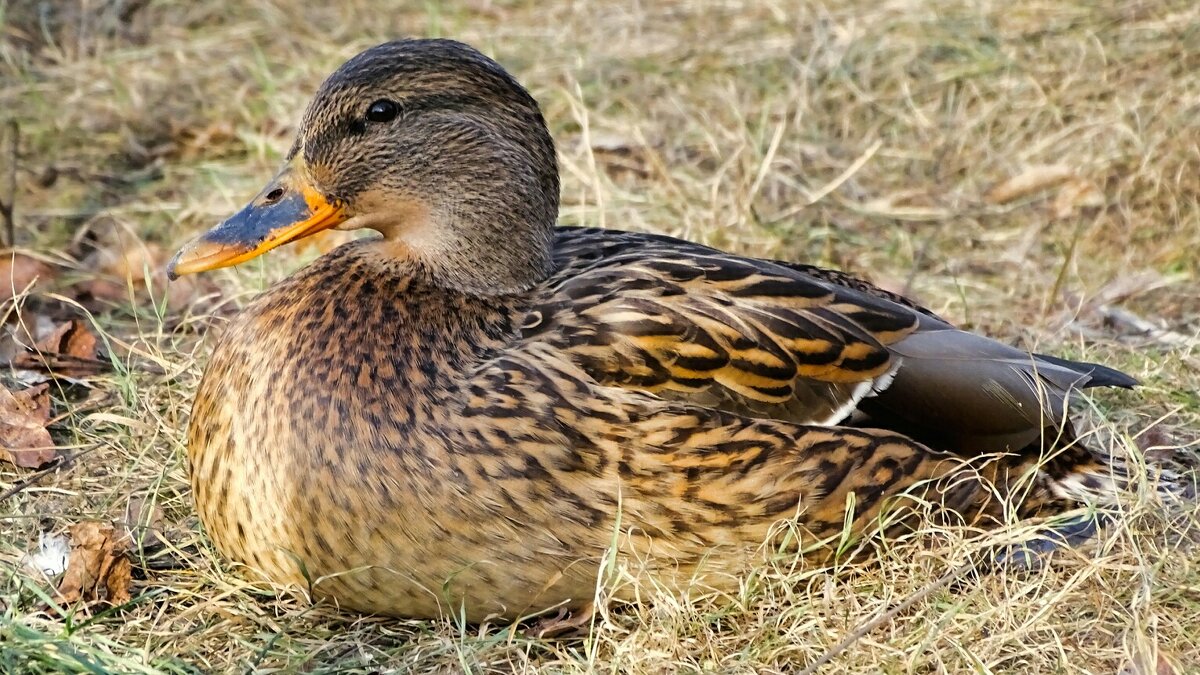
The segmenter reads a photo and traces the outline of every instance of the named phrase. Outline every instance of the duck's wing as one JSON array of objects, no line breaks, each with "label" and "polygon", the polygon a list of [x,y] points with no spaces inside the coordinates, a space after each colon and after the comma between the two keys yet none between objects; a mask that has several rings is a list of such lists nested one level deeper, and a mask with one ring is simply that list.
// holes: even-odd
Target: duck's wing
[{"label": "duck's wing", "polygon": [[840,273],[805,266],[739,257],[668,237],[604,230],[563,228],[555,241],[557,270],[540,290],[525,329],[528,339],[547,341],[566,352],[600,384],[649,392],[665,398],[757,417],[820,425],[840,424],[857,415],[869,415],[872,422],[972,452],[1022,446],[1065,419],[1065,399],[1073,389],[1100,384],[1130,386],[1133,380],[1111,369],[1035,355],[958,329],[907,300]]},{"label": "duck's wing", "polygon": [[[483,364],[470,381],[457,422],[466,435],[460,445],[471,464],[464,470],[501,489],[488,491],[481,499],[500,494],[488,508],[513,511],[512,522],[536,532],[554,528],[559,539],[578,533],[590,537],[590,548],[598,553],[610,544],[617,512],[631,540],[645,536],[644,549],[666,554],[686,577],[694,564],[716,545],[759,545],[779,519],[797,517],[796,522],[817,538],[837,537],[848,523],[856,534],[877,523],[890,498],[911,488],[969,522],[1001,514],[1005,502],[989,486],[1002,488],[1007,473],[1021,476],[1028,460],[1016,458],[976,463],[986,481],[977,481],[959,456],[931,449],[899,434],[883,430],[812,426],[749,416],[662,398],[625,388],[598,385],[568,354],[545,342],[528,339]],[[1050,481],[1039,480],[1022,501],[1023,512],[1035,512],[1051,498]],[[567,541],[569,551],[589,550],[589,541]],[[530,555],[554,555],[554,545],[530,549]]]}]

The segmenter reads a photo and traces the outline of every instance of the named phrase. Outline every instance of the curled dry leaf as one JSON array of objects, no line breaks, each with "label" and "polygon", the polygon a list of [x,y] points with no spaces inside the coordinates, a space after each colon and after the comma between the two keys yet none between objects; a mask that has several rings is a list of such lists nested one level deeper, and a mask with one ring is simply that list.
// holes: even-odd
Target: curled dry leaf
[{"label": "curled dry leaf", "polygon": [[1143,453],[1147,460],[1160,464],[1166,463],[1173,456],[1173,450],[1182,446],[1173,440],[1170,434],[1164,429],[1162,424],[1157,423],[1142,431],[1135,439],[1136,445]]},{"label": "curled dry leaf", "polygon": [[86,266],[96,272],[96,276],[78,283],[75,288],[78,294],[109,302],[124,302],[130,298],[130,287],[137,294],[145,291],[148,271],[151,279],[159,287],[156,273],[165,261],[164,252],[157,245],[138,242],[114,241],[97,249],[85,259]]},{"label": "curled dry leaf", "polygon": [[81,359],[96,359],[97,353],[98,341],[85,322],[75,319],[60,325],[45,339],[37,345],[44,351],[52,351]]},{"label": "curled dry leaf", "polygon": [[947,209],[940,207],[927,190],[904,190],[877,197],[863,203],[858,207],[865,213],[882,217],[889,217],[913,221],[932,220],[946,217],[950,214]]},{"label": "curled dry leaf", "polygon": [[644,178],[651,174],[650,149],[637,139],[616,133],[593,132],[590,138],[590,149],[598,164],[614,179],[633,178]]},{"label": "curled dry leaf", "polygon": [[1029,167],[1020,173],[994,186],[985,196],[985,201],[992,204],[1005,204],[1016,200],[1022,197],[1052,188],[1076,177],[1075,171],[1063,165],[1036,165]]},{"label": "curled dry leaf", "polygon": [[97,271],[123,281],[128,280],[137,285],[144,285],[147,271],[152,275],[166,262],[166,252],[157,244],[132,241],[123,246],[114,246],[101,249],[88,258],[96,265]]},{"label": "curled dry leaf", "polygon": [[80,379],[107,369],[109,363],[98,359],[98,339],[84,320],[74,319],[58,325],[47,335],[39,340],[34,351],[18,354],[12,361],[13,368],[46,371],[53,375]]},{"label": "curled dry leaf", "polygon": [[36,468],[54,459],[58,453],[46,428],[50,414],[49,385],[44,383],[24,390],[13,392],[0,386],[0,459],[24,468]]},{"label": "curled dry leaf", "polygon": [[131,565],[124,548],[120,544],[121,534],[112,525],[96,521],[84,521],[73,526],[70,530],[71,552],[66,570],[57,590],[60,602],[68,604],[83,600],[87,602],[101,599],[100,593],[103,588],[108,603],[116,605],[130,601]]}]

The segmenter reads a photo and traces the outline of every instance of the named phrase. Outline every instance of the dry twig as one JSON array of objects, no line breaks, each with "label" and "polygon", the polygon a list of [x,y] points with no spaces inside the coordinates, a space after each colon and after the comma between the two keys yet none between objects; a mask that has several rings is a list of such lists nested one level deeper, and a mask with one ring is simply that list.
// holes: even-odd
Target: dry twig
[{"label": "dry twig", "polygon": [[10,120],[7,125],[6,137],[8,141],[8,162],[6,198],[0,200],[0,215],[4,222],[4,241],[0,242],[5,247],[11,247],[15,245],[15,206],[17,189],[16,178],[18,159],[20,127],[16,120]]}]

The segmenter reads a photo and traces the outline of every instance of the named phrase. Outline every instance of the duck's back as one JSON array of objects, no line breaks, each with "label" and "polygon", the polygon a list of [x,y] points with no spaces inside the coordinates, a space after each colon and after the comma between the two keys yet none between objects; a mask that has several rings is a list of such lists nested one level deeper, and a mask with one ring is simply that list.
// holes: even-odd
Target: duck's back
[{"label": "duck's back", "polygon": [[852,424],[894,428],[940,448],[969,455],[1022,449],[1039,441],[1048,428],[1053,436],[1064,425],[1066,401],[1072,391],[1096,385],[1131,387],[1135,380],[1103,366],[1035,355],[957,328],[907,299],[840,272],[800,264],[744,258],[669,237],[595,229],[562,228],[556,242],[558,270],[549,281],[537,309],[543,316],[537,338],[555,341],[601,383],[651,392],[660,396],[759,417],[817,425]]}]

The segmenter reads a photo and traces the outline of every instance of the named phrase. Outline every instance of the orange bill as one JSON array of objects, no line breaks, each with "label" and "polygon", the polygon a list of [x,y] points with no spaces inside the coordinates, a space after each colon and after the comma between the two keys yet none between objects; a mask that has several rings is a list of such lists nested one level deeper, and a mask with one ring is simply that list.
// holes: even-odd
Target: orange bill
[{"label": "orange bill", "polygon": [[183,246],[166,266],[169,278],[236,265],[259,256],[276,247],[336,226],[347,220],[342,205],[328,201],[313,188],[307,177],[298,154],[250,203],[237,213]]}]

